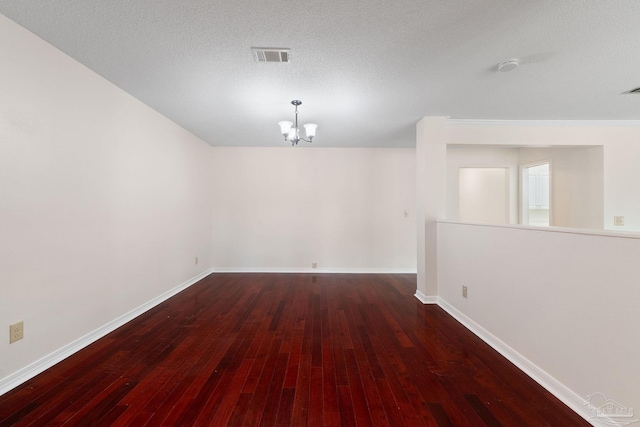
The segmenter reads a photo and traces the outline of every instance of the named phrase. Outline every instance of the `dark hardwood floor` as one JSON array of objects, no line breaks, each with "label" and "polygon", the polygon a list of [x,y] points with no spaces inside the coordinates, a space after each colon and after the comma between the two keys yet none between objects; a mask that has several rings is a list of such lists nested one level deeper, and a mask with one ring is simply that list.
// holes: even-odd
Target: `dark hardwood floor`
[{"label": "dark hardwood floor", "polygon": [[174,426],[225,425],[303,426],[310,425],[353,426],[580,426],[588,424],[437,306],[424,306],[414,298],[415,275],[213,274],[0,398],[0,425]]}]

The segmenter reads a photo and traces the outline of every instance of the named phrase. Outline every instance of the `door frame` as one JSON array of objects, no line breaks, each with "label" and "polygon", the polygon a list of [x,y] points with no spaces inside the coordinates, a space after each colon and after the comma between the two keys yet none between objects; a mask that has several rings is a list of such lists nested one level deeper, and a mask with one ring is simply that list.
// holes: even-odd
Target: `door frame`
[{"label": "door frame", "polygon": [[[551,158],[550,158],[519,165],[519,180],[518,185],[519,189],[518,196],[519,200],[518,207],[519,214],[518,216],[519,224],[528,226],[528,212],[529,208],[528,197],[528,189],[525,193],[524,189],[528,187],[528,174],[525,173],[528,168],[549,164],[549,226],[553,226],[553,176],[553,163]],[[525,218],[527,223],[525,224]]]}]

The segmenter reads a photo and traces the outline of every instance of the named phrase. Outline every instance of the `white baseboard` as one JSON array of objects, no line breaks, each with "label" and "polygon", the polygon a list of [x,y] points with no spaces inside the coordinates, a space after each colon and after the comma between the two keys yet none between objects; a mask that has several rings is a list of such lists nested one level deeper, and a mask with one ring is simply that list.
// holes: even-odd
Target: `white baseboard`
[{"label": "white baseboard", "polygon": [[437,304],[444,310],[477,336],[551,393],[575,412],[593,425],[598,426],[606,426],[619,425],[614,423],[612,424],[608,418],[602,417],[594,417],[594,413],[587,408],[585,404],[585,399],[574,392],[525,357],[512,348],[440,297],[437,297]]},{"label": "white baseboard", "polygon": [[317,274],[404,274],[417,274],[415,269],[389,268],[301,268],[282,268],[260,267],[255,268],[241,267],[214,267],[211,272],[218,273],[294,273]]},{"label": "white baseboard", "polygon": [[0,380],[0,395],[2,395],[70,356],[152,308],[192,285],[210,274],[213,270],[209,269],[168,291],[113,320],[99,328],[72,342],[29,365]]},{"label": "white baseboard", "polygon": [[438,300],[438,296],[428,296],[424,294],[420,291],[416,289],[416,293],[414,295],[416,298],[424,304],[437,304]]}]

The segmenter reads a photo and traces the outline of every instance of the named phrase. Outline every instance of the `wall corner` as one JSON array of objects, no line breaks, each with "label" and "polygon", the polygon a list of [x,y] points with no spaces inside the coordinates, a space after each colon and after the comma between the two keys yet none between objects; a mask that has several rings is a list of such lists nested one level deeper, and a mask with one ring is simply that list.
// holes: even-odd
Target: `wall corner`
[{"label": "wall corner", "polygon": [[426,297],[434,297],[438,296],[437,281],[437,220],[446,218],[446,151],[448,126],[446,117],[423,117],[416,125],[416,180],[417,244],[417,292]]}]

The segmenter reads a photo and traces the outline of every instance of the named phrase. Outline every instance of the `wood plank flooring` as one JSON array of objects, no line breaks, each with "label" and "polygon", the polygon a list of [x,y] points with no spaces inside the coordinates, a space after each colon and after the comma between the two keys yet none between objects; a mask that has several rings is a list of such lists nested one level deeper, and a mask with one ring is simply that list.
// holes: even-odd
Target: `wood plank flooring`
[{"label": "wood plank flooring", "polygon": [[259,426],[583,426],[587,423],[435,305],[423,305],[414,298],[416,275],[213,274],[0,398],[0,426]]}]

